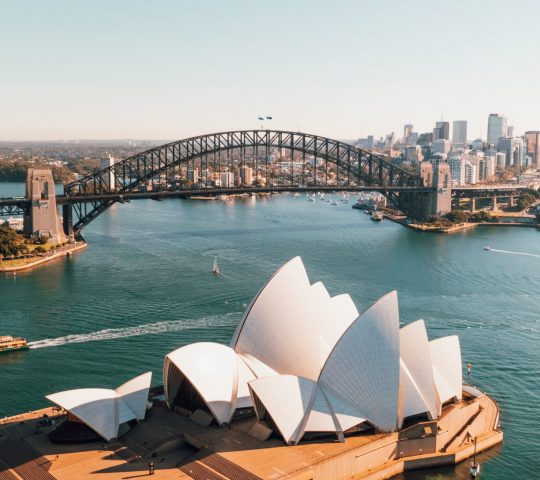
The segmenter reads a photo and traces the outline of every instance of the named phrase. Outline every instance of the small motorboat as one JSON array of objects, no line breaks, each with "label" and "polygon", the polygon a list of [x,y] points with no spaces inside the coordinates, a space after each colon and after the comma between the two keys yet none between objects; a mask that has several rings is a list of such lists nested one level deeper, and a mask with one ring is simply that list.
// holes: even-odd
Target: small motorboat
[{"label": "small motorboat", "polygon": [[214,260],[212,271],[213,274],[217,276],[221,275],[221,272],[217,261],[217,257],[215,257]]},{"label": "small motorboat", "polygon": [[493,250],[491,249],[493,248],[489,246],[485,246],[484,249],[484,250],[489,251]]},{"label": "small motorboat", "polygon": [[384,217],[383,212],[379,211],[375,211],[370,215],[371,220],[376,221],[382,221]]}]

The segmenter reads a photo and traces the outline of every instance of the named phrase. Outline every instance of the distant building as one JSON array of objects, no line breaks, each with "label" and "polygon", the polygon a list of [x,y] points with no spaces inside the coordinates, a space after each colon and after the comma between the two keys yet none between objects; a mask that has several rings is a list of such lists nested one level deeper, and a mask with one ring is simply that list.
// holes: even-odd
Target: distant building
[{"label": "distant building", "polygon": [[422,151],[422,147],[418,145],[411,145],[413,146],[409,146],[405,147],[404,152],[404,159],[409,162],[414,163],[422,162],[424,160],[424,156]]},{"label": "distant building", "polygon": [[467,144],[467,121],[463,120],[458,120],[453,122],[452,145],[460,147],[465,147]]},{"label": "distant building", "polygon": [[506,166],[523,166],[525,162],[526,152],[525,153],[523,138],[518,137],[499,138],[498,143],[498,150],[505,153],[506,157]]},{"label": "distant building", "polygon": [[485,144],[484,144],[485,142],[481,139],[476,139],[472,142],[472,146],[471,144],[473,150],[484,150]]},{"label": "distant building", "polygon": [[231,172],[222,172],[221,175],[221,187],[225,188],[229,188],[234,187],[234,174]]},{"label": "distant building", "polygon": [[496,168],[499,169],[505,169],[506,167],[506,154],[503,152],[498,152],[496,155]]},{"label": "distant building", "polygon": [[187,171],[187,180],[193,183],[194,184],[198,183],[199,179],[199,175],[198,168],[194,168]]},{"label": "distant building", "polygon": [[495,171],[495,156],[484,156],[478,159],[478,180],[484,180],[494,175]]},{"label": "distant building", "polygon": [[489,114],[488,121],[488,133],[487,140],[488,144],[493,145],[498,145],[498,140],[503,137],[507,137],[507,120],[504,116],[497,114]]},{"label": "distant building", "polygon": [[413,131],[413,124],[405,124],[404,127],[404,132],[403,139],[405,140],[410,136]]},{"label": "distant building", "polygon": [[513,131],[514,133],[514,127],[512,126],[508,126],[507,129],[507,137],[512,137],[514,136]]},{"label": "distant building", "polygon": [[540,131],[527,131],[524,136],[526,145],[526,149],[527,155],[531,157],[531,163],[536,165],[540,164]]},{"label": "distant building", "polygon": [[465,179],[465,183],[470,184],[476,184],[477,182],[477,166],[473,164],[468,160],[464,160]]},{"label": "distant building", "polygon": [[357,146],[360,148],[367,149],[372,149],[374,145],[374,139],[373,135],[370,135],[365,138],[359,138],[357,142]]},{"label": "distant building", "polygon": [[102,159],[101,164],[102,169],[109,169],[103,172],[102,178],[106,185],[110,190],[116,190],[115,179],[115,175],[113,167],[119,160],[110,154],[107,158]]},{"label": "distant building", "polygon": [[404,130],[403,143],[408,146],[409,145],[415,145],[417,141],[418,137],[418,133],[413,131],[413,125],[411,124],[407,124],[405,125],[404,126]]},{"label": "distant building", "polygon": [[428,145],[432,143],[433,139],[433,134],[428,132],[429,133],[423,133],[419,135],[417,141],[417,145]]},{"label": "distant building", "polygon": [[441,121],[440,122],[436,122],[436,126],[433,130],[433,141],[439,140],[440,139],[449,140],[449,122]]},{"label": "distant building", "polygon": [[451,156],[449,159],[450,170],[451,174],[451,180],[453,185],[463,185],[465,182],[465,174],[464,161],[462,156]]},{"label": "distant building", "polygon": [[252,167],[246,166],[242,166],[240,169],[240,177],[241,181],[244,186],[249,186],[253,184],[253,171]]},{"label": "distant building", "polygon": [[438,139],[433,141],[432,145],[432,149],[433,153],[441,153],[447,155],[450,151],[452,147],[452,142],[451,144],[450,140],[444,139]]}]

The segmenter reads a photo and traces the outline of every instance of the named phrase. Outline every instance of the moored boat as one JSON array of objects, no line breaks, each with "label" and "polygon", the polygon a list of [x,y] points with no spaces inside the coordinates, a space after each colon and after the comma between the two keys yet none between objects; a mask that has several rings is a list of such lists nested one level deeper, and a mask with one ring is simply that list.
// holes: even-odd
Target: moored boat
[{"label": "moored boat", "polygon": [[0,336],[0,353],[4,353],[16,351],[29,349],[27,342],[24,338],[20,337],[14,337],[7,335],[3,336]]}]

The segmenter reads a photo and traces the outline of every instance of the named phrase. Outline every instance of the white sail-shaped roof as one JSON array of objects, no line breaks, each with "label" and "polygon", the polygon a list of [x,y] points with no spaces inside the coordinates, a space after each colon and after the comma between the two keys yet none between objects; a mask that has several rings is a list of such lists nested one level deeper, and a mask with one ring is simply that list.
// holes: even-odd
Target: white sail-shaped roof
[{"label": "white sail-shaped roof", "polygon": [[397,295],[395,291],[384,296],[368,309],[354,322],[340,339],[328,359],[319,379],[319,383],[333,392],[356,408],[358,412],[379,429],[385,431],[396,430],[397,424],[399,381],[399,320]]},{"label": "white sail-shaped roof", "polygon": [[[316,380],[332,349],[343,333],[359,314],[348,294],[331,298],[321,281],[311,285],[300,257],[296,257],[285,265],[274,274],[249,307],[238,328],[231,344],[237,353],[254,357],[274,371],[280,374],[288,374]],[[283,338],[298,338],[299,342],[283,342]]]},{"label": "white sail-shaped roof", "polygon": [[426,328],[422,319],[404,326],[400,330],[400,354],[403,365],[401,367],[401,381],[403,398],[402,413],[402,418],[427,412],[433,420],[438,416],[439,408],[435,389],[430,348]]},{"label": "white sail-shaped roof", "polygon": [[303,431],[303,422],[311,407],[317,384],[311,380],[291,375],[281,375],[250,381],[249,387],[266,409],[286,442],[290,444],[297,443]]},{"label": "white sail-shaped roof", "polygon": [[[117,396],[126,404],[126,408],[121,410],[126,410],[126,417],[128,413],[128,409],[133,413],[134,417],[129,418],[136,418],[140,420],[144,419],[146,411],[146,406],[148,398],[152,375],[152,372],[147,372],[125,383],[116,389]],[[118,423],[122,423],[127,420],[120,419]]]},{"label": "white sail-shaped roof", "polygon": [[435,384],[442,403],[452,399],[461,400],[462,396],[462,366],[460,345],[458,336],[447,336],[429,342]]},{"label": "white sail-shaped roof", "polygon": [[311,285],[301,259],[296,257],[279,269],[269,280],[250,304],[237,328],[230,347],[205,343],[183,347],[167,355],[164,367],[165,396],[172,406],[183,381],[187,379],[199,394],[220,425],[230,422],[236,408],[254,406],[259,416],[269,413],[287,443],[297,443],[306,432],[335,431],[340,440],[344,433],[366,421],[381,431],[395,431],[407,417],[425,414],[434,419],[440,414],[442,402],[461,397],[462,381],[459,342],[455,336],[429,342],[424,322],[420,320],[399,329],[398,301],[396,291],[385,295],[360,315],[349,294],[331,297],[321,281]]},{"label": "white sail-shaped roof", "polygon": [[174,400],[182,382],[187,379],[200,395],[219,424],[229,423],[234,413],[238,384],[238,360],[234,350],[227,346],[215,343],[201,342],[182,347],[168,354],[165,359],[163,374],[166,400],[170,405]]},{"label": "white sail-shaped roof", "polygon": [[347,406],[333,395],[327,394],[322,386],[316,382],[305,378],[289,375],[279,375],[255,380],[248,383],[252,393],[257,399],[254,403],[257,415],[260,420],[268,413],[286,442],[290,444],[297,444],[307,432],[335,432],[339,439],[343,439],[343,432],[365,421],[365,419],[356,415],[353,407]]},{"label": "white sail-shaped roof", "polygon": [[106,440],[109,441],[117,437],[119,425],[125,422],[136,419],[143,420],[145,414],[152,374],[150,371],[124,384],[116,390],[96,388],[85,388],[60,392],[45,396],[48,400],[64,409],[76,417]]}]

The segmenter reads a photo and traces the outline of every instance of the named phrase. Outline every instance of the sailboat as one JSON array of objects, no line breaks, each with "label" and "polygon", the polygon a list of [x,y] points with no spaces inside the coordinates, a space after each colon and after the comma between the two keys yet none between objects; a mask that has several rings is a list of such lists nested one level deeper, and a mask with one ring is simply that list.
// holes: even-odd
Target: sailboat
[{"label": "sailboat", "polygon": [[217,257],[215,257],[214,260],[212,271],[213,274],[217,276],[221,275],[221,272],[217,261]]},{"label": "sailboat", "polygon": [[473,461],[471,464],[470,470],[471,478],[475,479],[479,476],[480,472],[480,465],[476,460],[476,445],[477,439],[475,436],[474,444],[474,448]]}]

